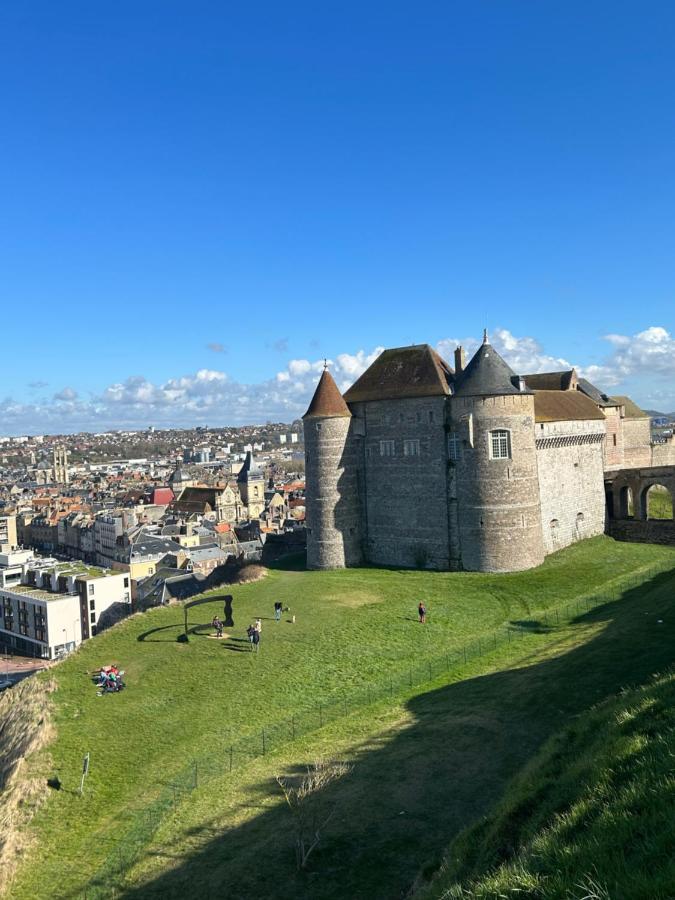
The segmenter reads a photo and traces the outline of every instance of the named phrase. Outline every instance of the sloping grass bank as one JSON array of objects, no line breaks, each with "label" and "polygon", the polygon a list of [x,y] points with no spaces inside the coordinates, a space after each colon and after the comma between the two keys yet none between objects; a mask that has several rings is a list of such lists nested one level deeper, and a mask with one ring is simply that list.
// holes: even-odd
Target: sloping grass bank
[{"label": "sloping grass bank", "polygon": [[430,886],[416,895],[416,900],[475,898],[538,898],[550,900],[581,896],[601,900],[671,900],[675,893],[675,678],[673,671],[596,706],[551,739],[509,788],[496,810],[480,823],[464,832],[450,847],[443,870]]},{"label": "sloping grass bank", "polygon": [[[302,716],[308,706],[351,694],[369,683],[376,683],[508,623],[516,630],[538,633],[531,611],[553,607],[611,584],[608,594],[615,594],[621,582],[654,565],[673,566],[675,552],[667,547],[621,544],[602,538],[580,544],[552,557],[537,571],[503,576],[378,570],[351,570],[340,572],[273,572],[263,581],[234,589],[234,627],[222,643],[210,637],[210,618],[223,611],[222,595],[214,592],[190,612],[190,642],[176,642],[184,627],[181,608],[161,609],[129,620],[84,645],[79,652],[51,671],[59,686],[55,696],[55,721],[58,731],[44,775],[58,776],[64,786],[35,817],[30,829],[36,846],[12,887],[12,899],[74,896],[105,863],[130,817],[153,801],[194,755],[223,759],[223,783],[227,782],[226,751],[231,742],[291,715]],[[98,697],[87,673],[106,662],[118,662],[127,672],[128,689],[121,694]],[[256,615],[264,617],[260,654],[250,654],[244,629]],[[272,621],[273,603],[277,599],[290,606],[297,623]],[[84,797],[77,796],[82,756],[91,753],[91,767]],[[430,615],[426,627],[417,624],[415,610],[420,597],[426,600]],[[499,769],[508,770],[513,758],[510,739]],[[396,877],[410,871],[410,855],[405,853],[406,863]],[[541,639],[556,639],[544,628]],[[466,809],[457,824],[467,825]],[[446,846],[452,835],[441,833]],[[489,703],[501,704],[497,695]]]}]

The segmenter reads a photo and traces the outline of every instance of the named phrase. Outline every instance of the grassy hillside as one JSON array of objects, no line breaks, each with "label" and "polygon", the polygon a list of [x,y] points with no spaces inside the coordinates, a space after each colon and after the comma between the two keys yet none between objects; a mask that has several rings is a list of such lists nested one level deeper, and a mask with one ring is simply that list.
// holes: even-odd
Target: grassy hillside
[{"label": "grassy hillside", "polygon": [[[655,564],[674,565],[675,553],[669,548],[615,543],[601,537],[555,555],[536,571],[503,576],[376,570],[316,573],[278,570],[261,582],[235,589],[235,627],[223,643],[210,638],[207,624],[223,605],[216,593],[190,612],[191,642],[181,645],[182,610],[171,607],[133,618],[92,641],[50,673],[57,683],[53,719],[57,730],[44,776],[59,776],[63,786],[37,814],[29,830],[37,844],[12,887],[11,898],[71,897],[105,864],[136,811],[144,809],[196,754],[222,760],[222,779],[203,785],[158,831],[158,842],[169,841],[158,854],[148,854],[130,882],[157,882],[156,895],[211,896],[201,880],[215,858],[219,867],[218,884],[229,884],[229,896],[359,896],[359,884],[370,884],[368,897],[390,896],[413,881],[421,859],[439,857],[453,834],[496,801],[504,785],[560,723],[560,716],[575,714],[672,654],[672,643],[649,650],[626,637],[647,627],[640,604],[653,588],[636,589],[619,602],[621,629],[610,612],[557,628],[542,625],[531,614],[612,583]],[[525,676],[510,672],[516,650],[512,646],[463,674],[502,667],[505,672],[418,694],[403,709],[392,700],[375,718],[372,709],[327,727],[318,738],[304,738],[229,777],[226,760],[229,743],[293,714],[302,717],[308,707],[395,675],[504,624],[526,637],[517,653],[564,653],[565,665],[535,668]],[[346,805],[350,830],[336,843],[348,857],[351,893],[329,892],[330,883],[297,882],[284,837],[288,828],[273,780],[276,766],[296,767],[317,753],[351,752],[361,761],[343,788],[361,798],[380,784],[374,804]],[[98,698],[86,672],[113,660],[127,670],[128,691]],[[265,617],[260,655],[249,654],[244,629],[256,614]],[[290,605],[297,623],[275,623],[270,617],[276,598]],[[91,752],[91,770],[84,798],[77,795],[82,755]],[[414,608],[422,596],[430,609],[427,627],[417,624]],[[222,830],[229,838],[214,854],[202,845]],[[248,893],[239,889],[249,876],[246,859],[254,859],[257,880]],[[600,655],[576,656],[564,648],[594,644]],[[315,865],[343,869],[340,859],[318,853]],[[410,839],[410,822],[397,816],[410,809],[421,836]],[[371,855],[374,851],[384,860],[375,883]],[[391,759],[371,753],[373,744],[392,749]],[[672,604],[672,591],[653,600],[656,605]],[[607,637],[621,633],[622,646],[613,646]],[[437,759],[439,746],[449,751],[447,758]],[[265,866],[260,865],[260,846],[265,846]],[[146,884],[139,897],[156,891]]]},{"label": "grassy hillside", "polygon": [[514,781],[494,813],[464,833],[451,845],[443,870],[430,887],[416,894],[416,900],[439,898],[557,898],[582,897],[617,900],[671,900],[675,893],[675,675],[671,672],[598,705],[557,734]]}]

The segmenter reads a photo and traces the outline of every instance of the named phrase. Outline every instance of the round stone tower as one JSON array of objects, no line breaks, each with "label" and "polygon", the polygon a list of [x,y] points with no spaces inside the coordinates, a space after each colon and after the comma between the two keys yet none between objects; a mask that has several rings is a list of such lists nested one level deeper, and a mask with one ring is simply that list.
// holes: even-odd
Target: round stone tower
[{"label": "round stone tower", "polygon": [[454,466],[457,518],[462,568],[473,571],[502,572],[528,569],[542,564],[544,557],[535,439],[534,396],[495,351],[485,333],[482,345],[464,370],[457,376],[454,394],[450,400],[449,443],[450,466]]},{"label": "round stone tower", "polygon": [[358,459],[352,432],[352,419],[350,411],[329,371],[324,369],[309,407],[303,418],[305,447],[306,483],[307,566],[311,569],[325,569],[359,565],[362,560],[360,518],[360,505],[358,489]]}]

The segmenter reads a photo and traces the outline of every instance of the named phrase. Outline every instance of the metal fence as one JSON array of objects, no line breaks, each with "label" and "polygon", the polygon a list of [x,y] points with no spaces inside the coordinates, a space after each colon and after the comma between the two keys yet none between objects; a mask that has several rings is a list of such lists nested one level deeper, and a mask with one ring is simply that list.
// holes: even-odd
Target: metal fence
[{"label": "metal fence", "polygon": [[135,864],[161,824],[180,802],[202,784],[231,773],[236,769],[328,724],[374,703],[405,696],[420,687],[460,670],[471,662],[512,644],[519,644],[530,635],[539,634],[618,599],[628,591],[635,589],[661,574],[672,571],[672,567],[654,565],[614,580],[600,590],[557,605],[553,603],[545,609],[528,613],[527,623],[508,623],[459,647],[406,666],[393,675],[375,684],[369,684],[349,694],[303,708],[285,720],[269,725],[234,742],[224,742],[216,752],[192,758],[178,773],[138,810],[131,812],[127,821],[117,821],[116,834],[122,832],[105,862],[96,874],[76,896],[92,900],[119,897],[123,891],[125,876]]}]

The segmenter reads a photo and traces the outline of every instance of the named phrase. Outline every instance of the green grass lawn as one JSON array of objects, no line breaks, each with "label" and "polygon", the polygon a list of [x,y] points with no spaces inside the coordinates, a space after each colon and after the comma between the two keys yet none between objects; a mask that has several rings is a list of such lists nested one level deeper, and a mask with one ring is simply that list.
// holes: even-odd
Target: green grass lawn
[{"label": "green grass lawn", "polygon": [[[625,610],[621,619],[610,610],[559,630],[531,628],[531,611],[551,608],[655,564],[675,564],[675,550],[660,547],[617,543],[599,537],[555,555],[536,571],[499,576],[364,569],[333,572],[273,571],[264,581],[234,589],[234,628],[228,641],[214,641],[205,626],[222,607],[221,594],[190,611],[191,642],[177,643],[182,628],[182,610],[174,607],[136,616],[90,642],[50,673],[59,684],[53,703],[57,734],[44,775],[58,775],[64,786],[36,816],[30,829],[37,843],[12,888],[11,898],[72,897],[106,861],[131,814],[147,805],[196,754],[223,758],[223,778],[200,787],[162,828],[170,844],[141,863],[134,879],[147,881],[138,896],[229,896],[390,897],[409,887],[424,860],[437,861],[452,835],[495,802],[505,783],[559,725],[622,685],[640,678],[672,653],[673,590],[633,595],[610,606]],[[230,742],[336,696],[348,696],[370,682],[377,682],[509,622],[528,633],[527,640],[473,666],[503,669],[483,678],[471,678],[430,691],[420,689],[403,707],[394,701],[330,724],[319,735],[307,736],[228,777],[225,756]],[[341,789],[345,794],[342,836],[316,856],[316,867],[330,877],[295,876],[287,844],[287,823],[272,782],[273,766],[295,767],[315,752],[347,752],[359,761]],[[86,672],[114,660],[127,671],[128,690],[99,698]],[[635,636],[655,627],[647,617],[666,604],[672,614],[666,629],[657,632],[658,645],[648,650]],[[263,617],[262,644],[257,657],[244,644],[245,628],[256,615]],[[91,752],[91,771],[83,799],[76,795],[82,756]],[[278,599],[289,605],[297,623],[272,621],[273,602]],[[545,660],[513,670],[514,654],[538,652]],[[428,603],[429,622],[420,627],[414,611],[421,597]],[[246,860],[257,860],[254,883],[247,885]]]},{"label": "green grass lawn", "polygon": [[442,871],[416,899],[473,897],[482,900],[498,897],[570,898],[570,887],[577,888],[574,896],[613,900],[656,900],[675,896],[675,772],[672,761],[675,748],[675,672],[670,672],[599,704],[556,735],[513,782],[495,811],[459,836],[448,851]]},{"label": "green grass lawn", "polygon": [[673,519],[672,499],[668,490],[661,487],[655,487],[649,490],[648,499],[648,517],[651,519]]}]

